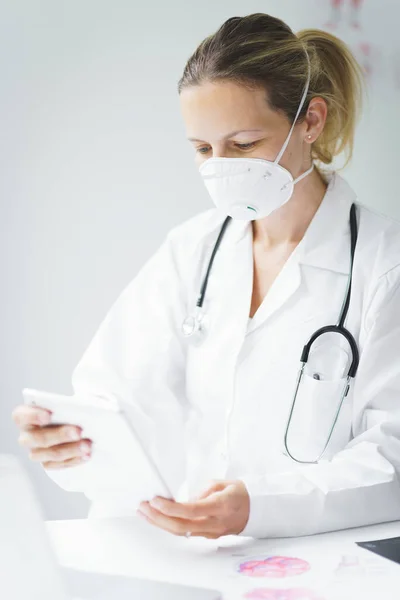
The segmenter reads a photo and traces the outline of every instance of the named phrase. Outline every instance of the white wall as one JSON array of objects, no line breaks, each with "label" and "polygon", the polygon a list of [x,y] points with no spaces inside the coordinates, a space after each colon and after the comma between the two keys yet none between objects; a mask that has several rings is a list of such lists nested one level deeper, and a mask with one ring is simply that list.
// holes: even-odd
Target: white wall
[{"label": "white wall", "polygon": [[[11,410],[21,400],[20,389],[26,386],[70,394],[70,374],[112,302],[173,225],[211,205],[193,163],[193,151],[185,139],[176,86],[185,62],[198,43],[231,16],[267,11],[286,20],[294,29],[324,26],[330,14],[329,2],[321,0],[221,1],[157,0],[141,4],[135,1],[61,0],[3,0],[0,9],[0,117],[1,279],[2,283],[1,310],[0,451],[19,453],[30,470],[49,519],[86,515],[87,503],[83,497],[61,491],[34,465],[30,465],[16,441],[17,432],[10,419]],[[345,173],[364,203],[400,218],[400,206],[398,193],[400,66],[399,21],[400,9],[396,0],[365,0],[359,31],[342,23],[337,32],[357,49],[362,42],[372,42],[372,69],[370,100],[359,130],[353,164]],[[397,83],[394,75],[397,56]]]}]

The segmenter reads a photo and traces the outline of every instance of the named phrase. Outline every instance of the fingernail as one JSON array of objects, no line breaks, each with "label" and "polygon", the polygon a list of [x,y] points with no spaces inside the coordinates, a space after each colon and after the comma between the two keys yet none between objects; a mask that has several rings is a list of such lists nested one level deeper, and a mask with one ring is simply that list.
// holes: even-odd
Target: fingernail
[{"label": "fingernail", "polygon": [[87,442],[83,442],[80,444],[80,448],[81,452],[86,454],[90,453],[90,447],[88,443]]},{"label": "fingernail", "polygon": [[82,459],[84,461],[88,461],[90,459],[91,455],[89,454],[83,454]]},{"label": "fingernail", "polygon": [[162,508],[162,505],[161,501],[156,498],[151,500],[150,499],[150,504],[153,508],[160,509]]},{"label": "fingernail", "polygon": [[42,414],[37,417],[37,421],[39,425],[48,425],[50,422],[50,415],[46,414]]},{"label": "fingernail", "polygon": [[139,509],[142,514],[146,515],[149,511],[149,503],[147,502],[145,503],[141,503]]},{"label": "fingernail", "polygon": [[68,428],[67,435],[68,439],[72,441],[77,441],[80,439],[80,435],[78,431],[76,429],[72,428],[70,428],[69,430]]}]

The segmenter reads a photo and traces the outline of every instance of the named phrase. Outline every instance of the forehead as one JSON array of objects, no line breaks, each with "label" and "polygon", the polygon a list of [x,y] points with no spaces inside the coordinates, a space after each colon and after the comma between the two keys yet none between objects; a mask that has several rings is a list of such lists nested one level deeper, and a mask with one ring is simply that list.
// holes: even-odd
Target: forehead
[{"label": "forehead", "polygon": [[218,139],[231,131],[252,129],[259,128],[264,130],[276,127],[282,117],[278,112],[273,110],[269,107],[267,94],[266,90],[261,88],[249,89],[230,81],[221,82],[205,82],[197,86],[192,86],[183,89],[180,95],[180,102],[182,114],[186,129],[187,137],[205,140]]}]

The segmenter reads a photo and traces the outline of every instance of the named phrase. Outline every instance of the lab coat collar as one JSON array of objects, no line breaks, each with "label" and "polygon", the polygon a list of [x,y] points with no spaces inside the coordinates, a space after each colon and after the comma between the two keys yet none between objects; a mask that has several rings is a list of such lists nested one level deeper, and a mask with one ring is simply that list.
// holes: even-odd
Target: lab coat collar
[{"label": "lab coat collar", "polygon": [[[347,182],[335,172],[322,174],[328,184],[325,195],[307,230],[297,248],[296,256],[299,263],[308,266],[326,269],[345,274],[349,274],[350,264],[349,242],[350,238],[349,217],[351,204],[356,201],[356,195]],[[233,220],[228,227],[230,242],[238,243],[245,235],[252,236],[252,222]]]},{"label": "lab coat collar", "polygon": [[352,203],[356,201],[356,195],[347,182],[336,173],[331,173],[326,178],[328,182],[328,187],[324,198],[308,228],[301,242],[302,247],[299,256],[299,262],[304,265],[331,270],[348,275],[350,271],[350,210]]}]

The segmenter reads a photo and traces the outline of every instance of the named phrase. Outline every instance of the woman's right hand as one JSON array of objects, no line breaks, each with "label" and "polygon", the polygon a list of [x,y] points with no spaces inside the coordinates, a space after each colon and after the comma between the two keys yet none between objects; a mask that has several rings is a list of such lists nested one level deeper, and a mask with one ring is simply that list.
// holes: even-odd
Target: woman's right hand
[{"label": "woman's right hand", "polygon": [[50,425],[51,412],[43,408],[21,405],[13,411],[12,418],[20,430],[19,444],[29,449],[29,456],[31,460],[40,462],[45,469],[55,469],[72,467],[90,459],[92,442],[88,439],[82,439],[81,427],[70,425]]}]

